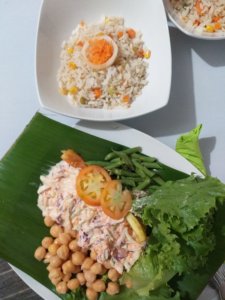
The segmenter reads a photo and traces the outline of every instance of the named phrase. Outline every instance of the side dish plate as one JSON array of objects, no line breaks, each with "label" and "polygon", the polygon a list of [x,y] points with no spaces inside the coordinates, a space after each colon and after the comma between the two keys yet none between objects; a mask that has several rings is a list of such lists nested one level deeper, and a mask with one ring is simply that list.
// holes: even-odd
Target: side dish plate
[{"label": "side dish plate", "polygon": [[[81,119],[97,121],[111,121],[127,119],[143,115],[161,108],[168,103],[171,83],[171,51],[167,20],[162,0],[154,1],[143,0],[141,3],[137,0],[132,1],[132,6],[128,0],[110,0],[106,1],[100,0],[93,1],[83,0],[75,0],[59,1],[49,0],[43,2],[41,10],[37,37],[36,54],[36,71],[37,87],[41,106],[50,110],[64,115]],[[104,16],[123,16],[127,25],[143,32],[143,40],[152,53],[149,64],[148,84],[144,88],[141,94],[132,104],[130,108],[102,109],[97,109],[73,107],[68,103],[67,99],[59,94],[57,85],[56,76],[60,63],[60,54],[62,42],[70,36],[72,31],[81,20],[91,23],[97,22]]]}]

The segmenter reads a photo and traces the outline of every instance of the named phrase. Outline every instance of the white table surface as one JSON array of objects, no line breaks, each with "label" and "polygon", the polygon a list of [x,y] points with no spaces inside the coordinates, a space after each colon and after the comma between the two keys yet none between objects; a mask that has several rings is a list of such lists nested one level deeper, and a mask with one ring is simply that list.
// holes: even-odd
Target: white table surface
[{"label": "white table surface", "polygon": [[[170,99],[168,105],[164,108],[145,116],[122,122],[125,124],[153,136],[173,148],[177,137],[181,134],[188,131],[201,122],[203,126],[200,144],[208,170],[213,175],[225,182],[225,41],[206,41],[189,38],[174,28],[170,29],[173,63],[173,75]],[[38,109],[39,105],[35,81],[35,48],[37,25],[41,0],[0,0],[0,158],[7,151]]]}]

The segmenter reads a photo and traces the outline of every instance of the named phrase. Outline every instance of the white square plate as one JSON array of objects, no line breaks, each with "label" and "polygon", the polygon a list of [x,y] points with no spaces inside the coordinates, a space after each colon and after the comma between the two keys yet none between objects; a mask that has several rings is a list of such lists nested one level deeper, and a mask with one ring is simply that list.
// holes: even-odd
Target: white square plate
[{"label": "white square plate", "polygon": [[[153,1],[145,0],[134,0],[130,1],[126,0],[97,0],[93,1],[87,0],[68,0],[64,1],[54,0],[45,0],[43,3],[40,16],[37,40],[36,57],[36,71],[38,92],[41,106],[55,112],[69,116],[87,120],[102,121],[122,120],[139,116],[156,110],[166,105],[169,98],[171,82],[171,49],[166,16],[162,0]],[[56,77],[60,62],[59,58],[62,42],[70,36],[72,31],[81,20],[92,23],[100,20],[104,16],[119,16],[124,17],[126,26],[135,28],[143,33],[143,40],[152,53],[149,63],[148,85],[143,89],[142,93],[133,103],[130,108],[126,109],[118,108],[110,110],[104,109],[93,109],[72,107],[67,101],[65,96],[61,96],[58,92]]]}]

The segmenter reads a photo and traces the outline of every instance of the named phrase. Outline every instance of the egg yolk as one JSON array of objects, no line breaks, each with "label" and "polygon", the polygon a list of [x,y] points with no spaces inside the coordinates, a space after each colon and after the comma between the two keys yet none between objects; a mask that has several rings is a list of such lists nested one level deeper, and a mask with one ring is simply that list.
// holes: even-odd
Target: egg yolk
[{"label": "egg yolk", "polygon": [[89,41],[89,46],[87,50],[87,57],[90,62],[97,65],[103,64],[109,60],[112,57],[113,53],[113,47],[110,43],[103,39],[93,39]]}]

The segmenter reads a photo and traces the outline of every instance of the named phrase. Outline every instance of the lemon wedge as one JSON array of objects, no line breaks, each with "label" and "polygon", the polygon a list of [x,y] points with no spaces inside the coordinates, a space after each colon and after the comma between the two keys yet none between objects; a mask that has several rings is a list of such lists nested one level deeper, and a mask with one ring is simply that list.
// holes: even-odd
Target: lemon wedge
[{"label": "lemon wedge", "polygon": [[126,219],[130,226],[133,230],[136,236],[137,241],[140,243],[146,241],[147,237],[142,225],[140,223],[136,217],[133,214],[129,213],[126,217]]}]

